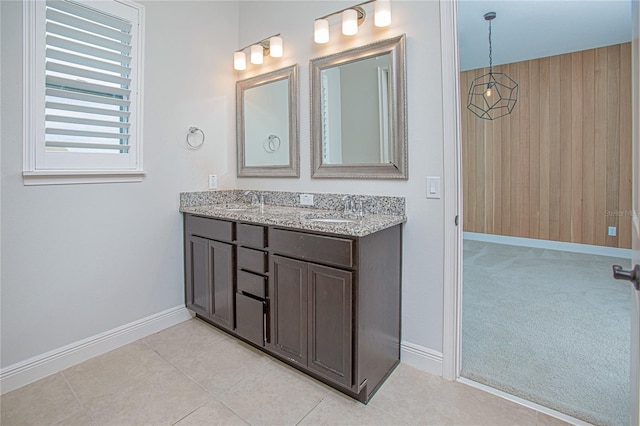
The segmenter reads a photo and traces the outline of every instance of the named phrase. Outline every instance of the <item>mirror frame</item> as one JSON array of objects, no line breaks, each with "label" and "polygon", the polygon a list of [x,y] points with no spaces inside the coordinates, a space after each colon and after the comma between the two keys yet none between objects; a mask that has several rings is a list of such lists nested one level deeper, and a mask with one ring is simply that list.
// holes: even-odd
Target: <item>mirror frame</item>
[{"label": "mirror frame", "polygon": [[[349,178],[372,179],[408,179],[408,149],[407,130],[406,79],[405,34],[393,38],[380,41],[331,55],[310,60],[311,88],[311,156],[312,178]],[[325,69],[385,54],[390,54],[391,100],[391,115],[392,136],[391,162],[387,163],[343,164],[322,164],[321,91],[321,72]]]},{"label": "mirror frame", "polygon": [[[299,133],[298,110],[298,68],[296,64],[288,67],[246,79],[236,82],[236,130],[237,152],[237,177],[299,177]],[[245,139],[244,92],[249,89],[270,83],[280,80],[288,80],[288,106],[289,114],[288,118],[289,138],[289,164],[283,165],[247,166],[245,162]]]}]

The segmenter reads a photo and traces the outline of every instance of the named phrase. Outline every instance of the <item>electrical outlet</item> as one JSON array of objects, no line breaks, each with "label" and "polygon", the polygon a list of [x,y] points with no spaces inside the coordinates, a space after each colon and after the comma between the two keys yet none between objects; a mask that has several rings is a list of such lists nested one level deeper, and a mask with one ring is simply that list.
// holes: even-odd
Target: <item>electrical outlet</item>
[{"label": "electrical outlet", "polygon": [[617,228],[614,226],[609,226],[608,229],[608,236],[616,236],[617,234]]},{"label": "electrical outlet", "polygon": [[313,206],[314,204],[314,199],[313,195],[309,194],[300,194],[300,205]]},{"label": "electrical outlet", "polygon": [[217,189],[217,175],[209,175],[209,185],[208,183],[209,189]]}]

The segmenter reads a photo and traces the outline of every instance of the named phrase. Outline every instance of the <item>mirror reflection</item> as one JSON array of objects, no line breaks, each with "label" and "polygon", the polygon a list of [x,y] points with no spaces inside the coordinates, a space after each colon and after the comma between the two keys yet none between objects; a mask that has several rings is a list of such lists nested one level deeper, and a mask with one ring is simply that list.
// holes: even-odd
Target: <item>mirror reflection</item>
[{"label": "mirror reflection", "polygon": [[311,61],[312,85],[312,137],[313,177],[380,178],[407,178],[405,99],[405,82],[404,35]]},{"label": "mirror reflection", "polygon": [[329,68],[321,71],[322,98],[322,124],[323,164],[389,163],[390,159],[390,102],[389,92],[390,54],[370,58],[337,67]]},{"label": "mirror reflection", "polygon": [[297,97],[296,66],[237,82],[237,106],[238,176],[298,176],[299,164],[297,153]]}]

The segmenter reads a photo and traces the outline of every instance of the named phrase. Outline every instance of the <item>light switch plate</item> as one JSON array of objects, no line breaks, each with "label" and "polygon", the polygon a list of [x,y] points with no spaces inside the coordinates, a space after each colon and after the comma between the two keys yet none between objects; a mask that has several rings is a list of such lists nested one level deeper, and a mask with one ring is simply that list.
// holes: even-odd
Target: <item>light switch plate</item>
[{"label": "light switch plate", "polygon": [[314,204],[314,199],[313,195],[309,194],[300,194],[300,205],[313,206]]},{"label": "light switch plate", "polygon": [[427,177],[426,180],[427,187],[427,191],[426,198],[435,199],[441,199],[441,186],[440,177]]},{"label": "light switch plate", "polygon": [[209,185],[208,183],[209,189],[217,189],[217,175],[209,175]]}]

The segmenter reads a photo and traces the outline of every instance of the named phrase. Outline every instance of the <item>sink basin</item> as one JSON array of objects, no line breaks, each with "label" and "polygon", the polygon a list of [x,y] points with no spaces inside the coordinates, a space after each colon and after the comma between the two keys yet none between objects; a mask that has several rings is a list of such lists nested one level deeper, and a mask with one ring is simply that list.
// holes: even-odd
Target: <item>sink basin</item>
[{"label": "sink basin", "polygon": [[311,218],[306,220],[313,222],[334,223],[338,224],[339,223],[355,223],[356,221],[351,219],[341,218],[326,218],[321,217],[317,218]]},{"label": "sink basin", "polygon": [[218,207],[220,208],[227,211],[244,211],[249,210],[253,208],[254,207],[250,205],[232,204],[225,204]]},{"label": "sink basin", "polygon": [[311,222],[313,222],[339,224],[356,223],[357,220],[347,217],[340,213],[311,213],[303,216],[302,219]]}]

